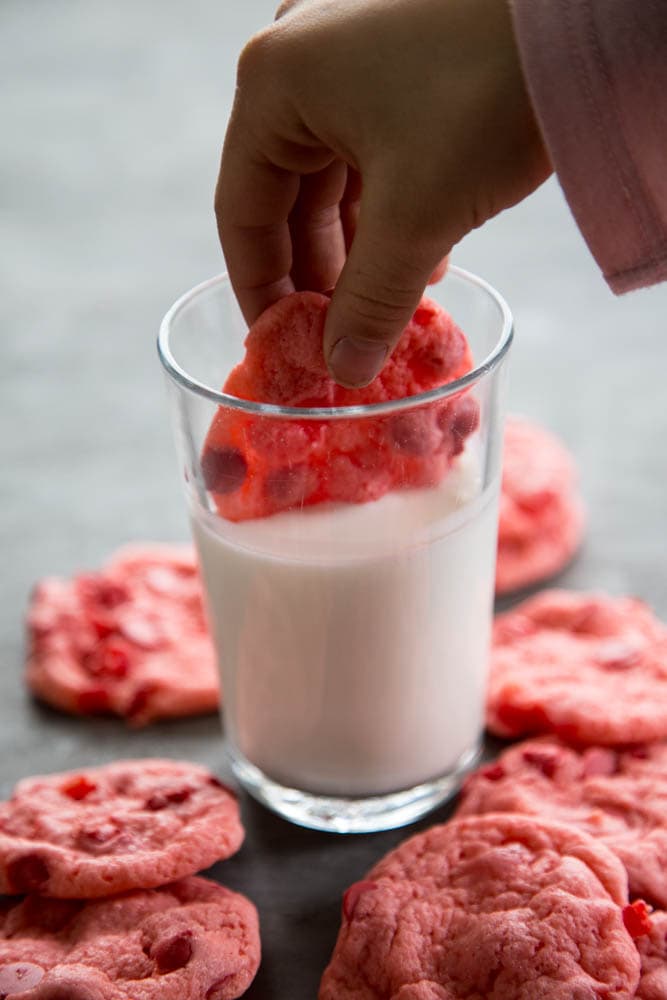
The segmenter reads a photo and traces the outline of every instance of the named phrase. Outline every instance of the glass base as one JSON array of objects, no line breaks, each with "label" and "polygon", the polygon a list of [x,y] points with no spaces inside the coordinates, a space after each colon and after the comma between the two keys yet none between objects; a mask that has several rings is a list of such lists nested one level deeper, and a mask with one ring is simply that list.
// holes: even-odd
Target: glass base
[{"label": "glass base", "polygon": [[456,766],[440,778],[397,792],[384,795],[360,798],[321,796],[286,787],[271,779],[249,761],[227,741],[226,750],[231,767],[240,784],[257,800],[284,818],[298,825],[311,829],[342,834],[379,832],[404,826],[413,822],[441,804],[456,793],[466,772],[475,765],[481,754],[481,746],[475,746],[461,757]]}]

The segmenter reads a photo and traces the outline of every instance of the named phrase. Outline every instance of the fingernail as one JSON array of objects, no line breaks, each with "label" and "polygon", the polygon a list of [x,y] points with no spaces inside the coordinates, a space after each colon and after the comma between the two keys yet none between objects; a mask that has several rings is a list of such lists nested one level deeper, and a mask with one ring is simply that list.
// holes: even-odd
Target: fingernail
[{"label": "fingernail", "polygon": [[373,341],[365,341],[344,337],[335,343],[329,357],[329,369],[334,379],[342,385],[352,388],[358,388],[368,385],[378,374],[382,369],[388,353],[388,345]]}]

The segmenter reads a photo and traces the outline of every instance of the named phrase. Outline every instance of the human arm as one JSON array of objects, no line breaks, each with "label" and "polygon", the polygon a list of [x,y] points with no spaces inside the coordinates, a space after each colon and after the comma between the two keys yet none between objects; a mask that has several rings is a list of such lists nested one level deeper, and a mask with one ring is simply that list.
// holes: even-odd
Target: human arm
[{"label": "human arm", "polygon": [[536,114],[559,179],[582,234],[611,287],[618,293],[667,279],[667,1],[657,0],[513,0],[514,18],[522,63]]}]

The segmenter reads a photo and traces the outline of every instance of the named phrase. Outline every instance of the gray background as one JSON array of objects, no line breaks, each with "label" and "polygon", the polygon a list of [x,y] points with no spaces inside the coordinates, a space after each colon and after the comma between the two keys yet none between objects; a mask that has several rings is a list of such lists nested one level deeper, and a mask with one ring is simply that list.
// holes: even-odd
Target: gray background
[{"label": "gray background", "polygon": [[[94,566],[116,546],[131,539],[185,539],[187,530],[154,340],[161,315],[179,293],[222,268],[211,207],[219,150],[233,91],[236,54],[250,33],[272,18],[272,0],[117,0],[4,0],[0,9],[0,261],[3,573],[0,582],[0,779],[4,793],[22,775],[135,755],[160,754],[199,760],[221,769],[219,726],[213,717],[128,733],[121,722],[72,720],[32,705],[22,687],[22,618],[29,589],[37,576]],[[585,549],[561,582],[641,595],[666,617],[667,426],[665,313],[667,286],[615,299],[605,286],[568,212],[556,182],[551,181],[532,198],[468,238],[455,254],[456,262],[483,274],[505,294],[516,315],[517,337],[512,366],[511,409],[532,415],[562,434],[579,459],[591,520]],[[293,828],[243,798],[248,840],[238,857],[214,869],[214,875],[249,894],[260,907],[265,957],[250,998],[311,1000],[336,935],[340,892],[405,833],[339,839]]]}]

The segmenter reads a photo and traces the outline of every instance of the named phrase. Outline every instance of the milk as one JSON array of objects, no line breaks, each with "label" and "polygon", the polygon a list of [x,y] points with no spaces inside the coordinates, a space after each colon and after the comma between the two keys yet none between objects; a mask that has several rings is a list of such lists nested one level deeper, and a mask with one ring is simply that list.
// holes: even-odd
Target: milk
[{"label": "milk", "polygon": [[478,744],[482,727],[493,590],[497,519],[497,488],[481,491],[479,461],[471,452],[462,454],[439,487],[392,492],[374,503],[322,505],[235,524],[194,505],[193,526],[207,593],[209,618],[219,654],[227,734],[236,748],[268,777],[284,785],[321,795],[370,796],[403,790],[451,772]]}]

